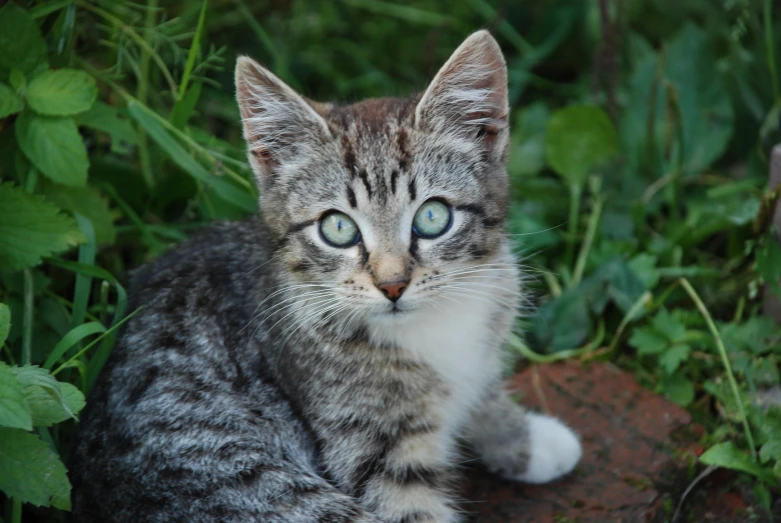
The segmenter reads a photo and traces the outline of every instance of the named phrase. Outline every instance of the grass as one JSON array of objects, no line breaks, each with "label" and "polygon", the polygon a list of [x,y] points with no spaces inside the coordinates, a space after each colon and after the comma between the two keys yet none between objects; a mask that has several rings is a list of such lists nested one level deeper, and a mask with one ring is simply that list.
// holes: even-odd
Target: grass
[{"label": "grass", "polygon": [[[245,158],[231,82],[235,56],[248,53],[305,95],[319,100],[352,102],[366,97],[404,95],[421,90],[466,34],[486,26],[498,37],[507,58],[512,108],[510,233],[534,277],[531,286],[538,310],[521,324],[526,336],[509,340],[520,357],[541,364],[568,359],[607,359],[634,374],[640,383],[688,409],[705,430],[706,463],[738,470],[737,481],[759,480],[752,503],[767,514],[781,493],[781,408],[758,408],[757,395],[780,384],[781,330],[762,314],[763,291],[781,294],[781,248],[774,239],[770,215],[780,193],[767,191],[770,148],[778,142],[781,111],[777,57],[781,18],[770,0],[638,0],[634,2],[559,0],[445,2],[441,0],[341,0],[321,3],[254,0],[36,1],[10,0],[0,15],[0,34],[28,26],[25,48],[0,49],[0,95],[0,205],[16,205],[31,212],[0,214],[0,371],[22,381],[21,365],[37,365],[59,380],[55,394],[73,384],[86,395],[112,349],[119,329],[137,310],[127,308],[127,273],[216,219],[238,219],[256,210],[257,192]],[[86,112],[61,116],[80,124],[69,146],[84,150],[90,162],[86,185],[62,186],[20,146],[15,125],[20,114],[42,117],[27,87],[44,68],[77,70],[98,101]],[[56,461],[72,443],[74,421],[67,416],[50,428],[28,424],[0,410],[0,457],[4,438],[34,434]],[[57,520],[59,502],[51,491],[42,502],[17,491],[10,500],[0,497],[0,515],[7,521]],[[32,223],[28,217],[58,212],[49,224]],[[63,86],[51,85],[48,96],[74,97]],[[62,403],[63,413],[80,406]]]}]

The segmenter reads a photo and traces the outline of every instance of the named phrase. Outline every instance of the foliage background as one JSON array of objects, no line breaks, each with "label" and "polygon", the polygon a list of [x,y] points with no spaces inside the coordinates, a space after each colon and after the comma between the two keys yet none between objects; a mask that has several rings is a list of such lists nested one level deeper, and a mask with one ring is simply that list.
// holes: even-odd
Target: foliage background
[{"label": "foliage background", "polygon": [[0,492],[0,515],[8,521],[61,519],[69,504],[69,485],[61,461],[71,442],[75,417],[129,314],[125,292],[129,271],[216,219],[236,219],[255,211],[256,191],[246,164],[231,80],[236,55],[252,55],[309,98],[348,102],[371,96],[405,95],[421,89],[466,35],[482,26],[493,30],[506,54],[510,77],[513,129],[509,170],[514,195],[509,226],[530,274],[537,311],[522,321],[526,339],[514,338],[510,344],[530,361],[542,363],[565,358],[608,359],[632,371],[644,385],[689,408],[705,429],[703,463],[743,471],[738,481],[760,515],[770,512],[781,475],[781,409],[767,404],[778,390],[781,330],[761,314],[763,283],[780,294],[781,249],[772,239],[768,215],[776,195],[766,189],[770,147],[780,141],[781,92],[776,53],[781,49],[781,6],[769,0],[461,0],[334,0],[147,0],[139,3],[126,0],[0,1],[0,303]]}]

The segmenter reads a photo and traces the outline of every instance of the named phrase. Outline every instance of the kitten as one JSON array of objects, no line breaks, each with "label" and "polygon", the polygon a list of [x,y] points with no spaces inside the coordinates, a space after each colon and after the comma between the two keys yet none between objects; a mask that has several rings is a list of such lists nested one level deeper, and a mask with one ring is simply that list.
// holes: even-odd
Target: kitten
[{"label": "kitten", "polygon": [[384,522],[388,523],[457,522],[462,518],[450,492],[461,439],[470,444],[486,466],[508,478],[534,483],[550,481],[572,470],[582,454],[578,438],[557,419],[526,412],[509,399],[500,382],[501,350],[521,300],[520,278],[505,230],[508,199],[507,154],[509,113],[506,69],[500,49],[488,32],[470,35],[441,69],[423,95],[407,99],[374,99],[347,106],[314,103],[302,98],[271,73],[248,58],[239,58],[236,71],[237,94],[252,167],[261,190],[262,217],[214,226],[139,271],[132,288],[133,306],[144,307],[131,321],[89,399],[71,462],[76,522],[145,521]]}]

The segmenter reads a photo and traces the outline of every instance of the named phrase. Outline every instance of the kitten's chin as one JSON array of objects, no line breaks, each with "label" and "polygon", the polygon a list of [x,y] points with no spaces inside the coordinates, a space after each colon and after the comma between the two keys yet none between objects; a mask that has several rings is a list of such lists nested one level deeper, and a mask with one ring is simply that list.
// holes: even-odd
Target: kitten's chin
[{"label": "kitten's chin", "polygon": [[419,308],[406,302],[401,301],[385,306],[370,317],[373,322],[384,325],[397,325],[408,321],[416,316],[420,312]]}]

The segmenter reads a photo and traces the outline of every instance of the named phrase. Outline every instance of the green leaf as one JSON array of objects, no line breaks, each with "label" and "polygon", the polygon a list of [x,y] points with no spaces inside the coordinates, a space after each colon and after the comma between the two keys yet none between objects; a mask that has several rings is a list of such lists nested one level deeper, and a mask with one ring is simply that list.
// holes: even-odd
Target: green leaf
[{"label": "green leaf", "polygon": [[77,419],[76,414],[82,410],[85,404],[85,398],[79,389],[68,383],[59,382],[44,370],[36,367],[32,367],[44,374],[32,375],[29,371],[23,374],[17,370],[17,376],[24,389],[24,395],[31,412],[33,427],[47,427],[69,419]]},{"label": "green leaf", "polygon": [[35,21],[26,10],[18,6],[13,2],[8,2],[4,7],[0,8],[0,79],[6,80],[12,68],[17,68],[27,74],[41,68],[47,68],[48,64],[46,60],[47,51],[45,42]]},{"label": "green leaf", "polygon": [[11,322],[10,308],[4,303],[0,303],[0,347],[4,344],[8,336],[10,330]]},{"label": "green leaf", "polygon": [[66,474],[66,470],[59,457],[50,448],[35,435],[16,429],[0,428],[0,489],[9,496],[24,502],[39,506],[51,506],[63,510],[70,510],[70,494],[71,486]]},{"label": "green leaf", "polygon": [[666,111],[666,91],[659,86],[660,75],[659,59],[652,46],[645,39],[630,31],[627,40],[628,47],[635,49],[635,57],[630,63],[634,64],[628,79],[626,91],[627,102],[619,118],[619,134],[623,150],[626,154],[628,173],[655,173],[658,162],[657,152],[664,142],[666,129],[664,122]]},{"label": "green leaf", "polygon": [[72,118],[64,117],[49,117],[36,115],[30,111],[23,111],[16,121],[16,135],[19,146],[31,163],[50,179],[58,183],[69,186],[82,186],[86,183],[89,165],[87,151],[77,127]]},{"label": "green leaf", "polygon": [[30,410],[24,397],[22,385],[20,384],[11,367],[0,361],[0,426],[23,429],[26,430],[32,430],[32,419]]},{"label": "green leaf", "polygon": [[507,169],[511,179],[517,176],[530,176],[535,175],[541,171],[545,165],[545,133],[550,117],[550,112],[546,104],[539,102],[521,110],[514,123],[511,137]]},{"label": "green leaf", "polygon": [[0,184],[0,218],[0,266],[5,270],[19,270],[37,265],[41,262],[41,257],[64,251],[84,240],[73,219],[60,213],[56,207],[44,201],[42,197],[30,194],[8,183]]},{"label": "green leaf", "polygon": [[[733,131],[734,113],[724,81],[716,69],[716,60],[705,32],[692,24],[688,24],[676,34],[666,47],[666,75],[676,94],[676,107],[680,114],[680,124],[682,128],[683,150],[679,152],[683,157],[684,174],[697,175],[722,155],[726,148]],[[680,57],[687,57],[683,61]]]},{"label": "green leaf", "polygon": [[144,129],[149,135],[170,157],[178,166],[195,178],[210,186],[220,197],[246,211],[254,213],[257,209],[257,202],[254,196],[248,192],[209,172],[184,149],[171,135],[150,110],[138,102],[133,101],[128,106],[129,113]]},{"label": "green leaf", "polygon": [[596,314],[602,314],[610,300],[624,312],[627,312],[646,289],[643,283],[623,259],[613,256],[610,260],[600,264],[599,268],[585,279],[579,288],[590,304],[592,312]]},{"label": "green leaf", "polygon": [[657,354],[662,353],[669,344],[667,340],[651,326],[644,326],[634,329],[633,333],[629,340],[629,344],[637,350],[639,354]]},{"label": "green leaf", "polygon": [[[33,427],[49,426],[69,418],[77,419],[75,414],[84,407],[84,398],[81,392],[68,384],[58,382],[47,370],[37,366],[27,365],[23,367],[13,367],[12,370],[23,388],[24,395],[32,415]],[[67,399],[64,393],[66,389],[68,393]]]},{"label": "green leaf", "polygon": [[591,328],[587,303],[582,293],[574,289],[564,293],[560,296],[540,308],[534,320],[534,326],[531,335],[536,350],[547,353],[556,352],[575,348],[581,345],[589,335]]},{"label": "green leaf", "polygon": [[645,253],[640,253],[629,261],[628,264],[630,268],[644,284],[647,289],[653,289],[658,283],[661,276],[656,267],[658,258],[655,256]]},{"label": "green leaf", "polygon": [[99,101],[96,101],[88,111],[78,114],[74,118],[78,126],[85,126],[106,133],[110,136],[111,142],[111,151],[120,154],[127,154],[129,151],[128,145],[133,145],[137,144],[138,140],[137,134],[130,122],[126,117],[122,117],[119,109]]},{"label": "green leaf", "polygon": [[42,191],[46,198],[63,210],[81,214],[90,221],[94,229],[97,243],[102,244],[114,244],[116,234],[113,222],[115,218],[108,206],[107,200],[100,195],[94,188],[88,186],[82,187],[68,187],[52,184],[47,184]]},{"label": "green leaf", "polygon": [[694,384],[687,378],[680,374],[675,374],[664,379],[661,385],[667,397],[675,403],[683,407],[687,407],[694,400],[695,392]]},{"label": "green leaf", "polygon": [[771,460],[777,461],[781,460],[781,439],[774,439],[767,442],[761,447],[759,455],[762,463],[766,463]]},{"label": "green leaf", "polygon": [[764,239],[762,245],[758,250],[756,254],[756,265],[757,271],[768,285],[772,289],[778,294],[781,283],[781,245],[775,238],[772,233],[768,233]]},{"label": "green leaf", "polygon": [[749,455],[739,449],[731,442],[723,442],[713,446],[700,456],[700,461],[707,465],[715,466],[745,472],[764,480],[769,481],[773,481],[773,476],[771,472],[754,462]]},{"label": "green leaf", "polygon": [[20,69],[16,68],[12,68],[9,77],[9,82],[12,88],[18,93],[24,91],[26,88],[26,78],[24,74]]},{"label": "green leaf", "polygon": [[513,243],[526,252],[532,251],[536,251],[556,245],[560,242],[560,238],[550,227],[538,220],[533,216],[525,212],[523,206],[519,204],[512,204],[509,215],[508,222],[508,227]]},{"label": "green leaf", "polygon": [[683,341],[686,336],[686,326],[675,317],[669,313],[666,309],[661,309],[652,320],[652,324],[655,329],[666,337],[672,343]]},{"label": "green leaf", "polygon": [[687,360],[691,351],[691,346],[684,344],[676,344],[669,348],[660,355],[659,360],[659,364],[666,370],[668,374],[672,374],[679,368],[680,364]]},{"label": "green leaf", "polygon": [[614,156],[617,150],[617,138],[615,130],[607,114],[596,106],[574,105],[555,112],[551,118],[546,137],[546,151],[547,161],[556,172],[568,180],[570,184],[583,185],[587,177],[592,169],[606,162]]},{"label": "green leaf", "polygon": [[26,92],[26,100],[30,107],[39,114],[54,116],[63,116],[72,115],[86,111],[91,107],[97,96],[97,88],[94,79],[88,74],[82,71],[71,69],[47,70],[31,80]]},{"label": "green leaf", "polygon": [[24,101],[11,87],[3,83],[0,83],[0,120],[10,115],[20,112],[24,107]]}]

